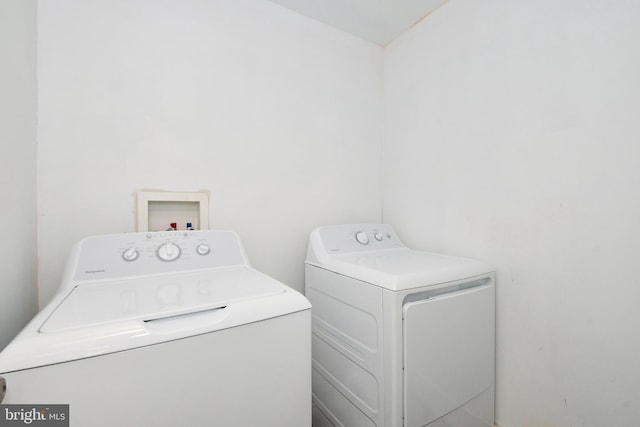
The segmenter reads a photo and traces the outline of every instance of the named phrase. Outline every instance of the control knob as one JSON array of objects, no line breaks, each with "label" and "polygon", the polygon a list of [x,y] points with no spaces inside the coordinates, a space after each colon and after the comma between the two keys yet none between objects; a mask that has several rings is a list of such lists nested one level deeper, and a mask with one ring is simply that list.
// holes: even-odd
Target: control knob
[{"label": "control knob", "polygon": [[137,259],[139,254],[137,250],[135,248],[131,247],[127,249],[122,253],[122,258],[126,261],[133,261]]},{"label": "control knob", "polygon": [[157,254],[160,259],[164,261],[173,261],[179,258],[181,253],[179,246],[170,242],[168,242],[161,245],[158,249]]},{"label": "control knob", "polygon": [[357,241],[361,244],[365,245],[369,243],[369,239],[368,234],[364,231],[360,231],[355,234],[355,236]]},{"label": "control knob", "polygon": [[196,250],[199,255],[204,255],[202,256],[209,254],[211,249],[210,248],[208,245],[204,244],[199,244],[196,249]]}]

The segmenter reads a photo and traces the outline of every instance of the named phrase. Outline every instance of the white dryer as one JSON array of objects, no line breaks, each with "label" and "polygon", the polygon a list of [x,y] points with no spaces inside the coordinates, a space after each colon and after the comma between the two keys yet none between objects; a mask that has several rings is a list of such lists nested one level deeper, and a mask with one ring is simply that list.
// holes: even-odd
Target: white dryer
[{"label": "white dryer", "polygon": [[489,427],[494,423],[494,376],[495,332],[494,273],[491,267],[479,261],[412,250],[404,245],[388,224],[355,224],[321,227],[311,232],[305,266],[306,295],[312,303],[313,359],[313,427]]},{"label": "white dryer", "polygon": [[89,237],[78,243],[71,252],[59,292],[53,299],[0,354],[0,376],[7,382],[3,404],[70,404],[70,426],[84,427],[143,426],[298,427],[311,425],[311,345],[310,304],[301,294],[252,268],[235,233],[227,231],[172,231],[153,233],[136,233]]}]

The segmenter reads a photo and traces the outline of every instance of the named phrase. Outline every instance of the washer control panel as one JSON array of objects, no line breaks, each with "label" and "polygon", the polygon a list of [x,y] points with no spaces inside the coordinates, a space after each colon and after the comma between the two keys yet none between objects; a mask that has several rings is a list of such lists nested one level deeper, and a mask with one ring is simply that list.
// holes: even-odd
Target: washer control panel
[{"label": "washer control panel", "polygon": [[232,265],[247,264],[238,235],[230,231],[199,231],[174,231],[119,234],[89,237],[79,242],[74,249],[76,254],[72,259],[75,264],[73,279],[79,281],[111,279],[132,276],[175,272]]},{"label": "washer control panel", "polygon": [[345,225],[339,225],[322,227],[317,230],[317,234],[322,241],[322,245],[328,253],[339,253],[359,251],[366,251],[404,247],[404,245],[397,236],[391,226],[386,224],[349,224]]}]

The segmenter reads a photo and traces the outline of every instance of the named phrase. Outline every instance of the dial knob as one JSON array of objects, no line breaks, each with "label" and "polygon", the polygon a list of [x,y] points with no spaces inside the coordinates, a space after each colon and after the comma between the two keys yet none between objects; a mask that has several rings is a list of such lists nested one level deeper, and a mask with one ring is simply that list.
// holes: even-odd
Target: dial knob
[{"label": "dial knob", "polygon": [[133,247],[126,249],[122,254],[122,258],[126,261],[133,261],[137,259],[139,254],[137,250]]},{"label": "dial knob", "polygon": [[210,253],[210,248],[208,245],[204,244],[199,244],[196,249],[197,253],[200,255],[206,255]]},{"label": "dial knob", "polygon": [[157,250],[157,254],[160,259],[164,261],[173,261],[179,258],[181,253],[180,247],[173,243],[169,242],[161,245]]},{"label": "dial knob", "polygon": [[364,231],[358,231],[355,236],[357,241],[361,244],[365,245],[369,243],[369,238],[366,232]]},{"label": "dial knob", "polygon": [[378,241],[382,241],[383,239],[383,234],[379,232],[377,232],[374,234],[374,238]]}]

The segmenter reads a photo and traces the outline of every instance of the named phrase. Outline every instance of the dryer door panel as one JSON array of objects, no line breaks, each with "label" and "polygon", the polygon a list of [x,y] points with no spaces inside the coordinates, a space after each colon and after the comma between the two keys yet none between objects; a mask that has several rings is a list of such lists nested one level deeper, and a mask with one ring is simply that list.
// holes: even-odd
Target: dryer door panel
[{"label": "dryer door panel", "polygon": [[407,303],[403,306],[404,318],[403,322],[404,382],[404,407],[405,427],[422,427],[458,408],[488,388],[492,386],[494,377],[494,288],[492,284],[443,294],[428,299]]}]

